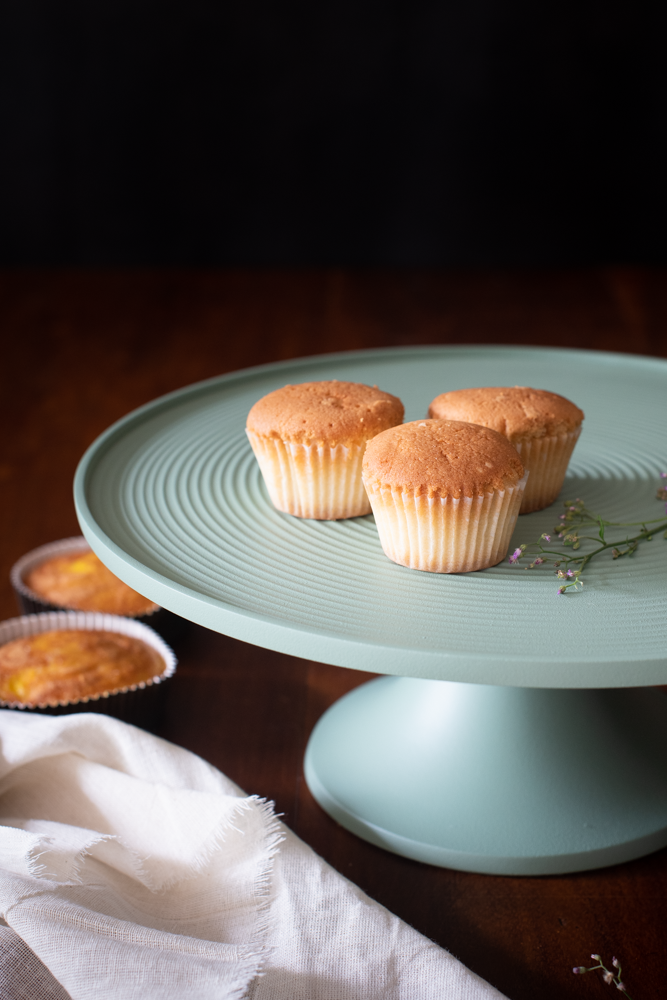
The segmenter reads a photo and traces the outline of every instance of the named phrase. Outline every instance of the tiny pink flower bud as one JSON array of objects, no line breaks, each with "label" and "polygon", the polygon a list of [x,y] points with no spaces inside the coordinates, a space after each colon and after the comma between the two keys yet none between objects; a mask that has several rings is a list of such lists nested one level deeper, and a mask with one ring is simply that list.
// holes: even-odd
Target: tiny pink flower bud
[{"label": "tiny pink flower bud", "polygon": [[575,974],[582,974],[586,973],[587,969],[585,967],[581,966],[582,967],[574,967],[571,971]]},{"label": "tiny pink flower bud", "polygon": [[601,956],[598,954],[593,954],[589,957],[591,957],[591,959],[601,962]]},{"label": "tiny pink flower bud", "polygon": [[625,991],[625,985],[624,983],[619,981],[616,985],[617,990]]},{"label": "tiny pink flower bud", "polygon": [[606,971],[603,975],[603,979],[606,984],[610,984],[613,982],[614,978],[614,974],[610,971]]},{"label": "tiny pink flower bud", "polygon": [[619,968],[620,966],[618,959],[614,956],[612,959],[612,964],[615,968]]},{"label": "tiny pink flower bud", "polygon": [[566,587],[562,586],[558,588],[557,592],[557,596],[563,595],[565,592]]}]

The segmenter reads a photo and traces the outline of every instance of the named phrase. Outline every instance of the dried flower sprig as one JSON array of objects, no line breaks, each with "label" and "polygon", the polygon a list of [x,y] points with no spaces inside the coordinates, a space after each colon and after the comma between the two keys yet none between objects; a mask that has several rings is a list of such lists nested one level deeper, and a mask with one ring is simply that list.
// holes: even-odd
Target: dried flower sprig
[{"label": "dried flower sprig", "polygon": [[615,985],[617,989],[623,993],[629,1000],[631,999],[621,978],[622,974],[621,965],[617,958],[613,957],[612,962],[615,972],[609,969],[602,963],[601,956],[597,954],[592,954],[591,958],[599,964],[589,967],[580,966],[572,969],[574,974],[582,974],[598,970],[603,970],[603,981],[609,985]]},{"label": "dried flower sprig", "polygon": [[[601,515],[589,510],[581,498],[563,502],[566,510],[550,533],[543,533],[537,543],[522,544],[515,549],[509,557],[509,562],[515,566],[524,558],[537,554],[524,569],[533,569],[550,561],[549,557],[556,557],[553,567],[560,582],[556,594],[563,595],[569,590],[577,591],[583,588],[582,573],[593,559],[609,549],[614,560],[626,556],[632,556],[642,541],[651,541],[656,533],[664,532],[663,537],[667,540],[667,519],[663,518],[633,522],[612,522],[603,519]],[[607,529],[627,528],[640,526],[642,530],[630,537],[627,533],[625,538],[609,541],[606,536]],[[545,547],[544,543],[552,543],[552,539],[577,555]],[[657,490],[657,499],[665,502],[665,512],[667,516],[667,489],[662,487]],[[582,542],[592,542],[597,546],[593,549],[579,554]],[[581,533],[591,529],[597,529],[597,536]],[[667,472],[662,472],[660,477],[667,480]]]}]

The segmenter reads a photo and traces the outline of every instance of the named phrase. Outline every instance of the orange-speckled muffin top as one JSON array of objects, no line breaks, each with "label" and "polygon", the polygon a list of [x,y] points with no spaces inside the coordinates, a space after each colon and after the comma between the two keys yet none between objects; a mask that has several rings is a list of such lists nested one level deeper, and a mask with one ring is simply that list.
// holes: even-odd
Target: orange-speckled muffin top
[{"label": "orange-speckled muffin top", "polygon": [[391,487],[413,494],[456,498],[478,496],[515,485],[524,476],[524,467],[517,452],[504,436],[486,427],[460,421],[429,419],[410,422],[383,432],[368,443],[364,457],[363,476],[367,487]]},{"label": "orange-speckled muffin top", "polygon": [[254,404],[248,415],[247,424],[248,431],[289,442],[303,444],[320,443],[333,444],[367,440],[386,429],[400,423],[404,415],[404,406],[398,398],[377,388],[355,383],[332,380],[289,385],[268,394]]},{"label": "orange-speckled muffin top", "polygon": [[53,605],[75,610],[92,611],[135,617],[152,613],[158,606],[132,589],[115,576],[92,551],[78,552],[51,557],[26,574],[23,582],[43,600]]},{"label": "orange-speckled muffin top", "polygon": [[501,433],[511,441],[520,441],[530,438],[550,436],[570,432],[579,427],[584,417],[583,412],[569,400],[553,392],[525,387],[488,387],[456,390],[441,394],[432,401],[428,413],[431,418],[465,421],[482,425]]},{"label": "orange-speckled muffin top", "polygon": [[0,647],[0,699],[10,704],[53,705],[63,702],[72,702],[139,684],[162,674],[165,668],[164,661],[157,651],[139,639],[115,632],[79,630],[55,630],[14,640]]}]

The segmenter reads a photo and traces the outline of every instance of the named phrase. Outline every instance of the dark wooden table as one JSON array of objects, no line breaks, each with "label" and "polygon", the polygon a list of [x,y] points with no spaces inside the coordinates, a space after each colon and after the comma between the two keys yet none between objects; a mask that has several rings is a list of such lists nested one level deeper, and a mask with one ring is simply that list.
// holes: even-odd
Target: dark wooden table
[{"label": "dark wooden table", "polygon": [[[229,271],[7,272],[0,274],[2,448],[0,458],[2,501],[2,618],[17,613],[6,575],[15,559],[38,544],[79,533],[71,497],[74,469],[85,448],[114,420],[159,395],[195,381],[251,365],[309,354],[380,346],[444,343],[553,345],[667,356],[667,269],[618,269],[578,271],[470,272]],[[667,919],[667,850],[619,867],[561,877],[525,878],[493,877],[435,868],[395,856],[359,840],[331,820],[313,800],[303,780],[302,759],[308,735],[320,714],[336,699],[371,675],[276,654],[193,626],[180,643],[178,674],[169,686],[163,736],[203,756],[250,792],[273,799],[286,822],[333,866],[398,915],[451,952],[514,1000],[583,1000],[611,994],[598,976],[576,977],[570,972],[593,952],[621,957],[627,989],[634,1000],[664,997]]]}]

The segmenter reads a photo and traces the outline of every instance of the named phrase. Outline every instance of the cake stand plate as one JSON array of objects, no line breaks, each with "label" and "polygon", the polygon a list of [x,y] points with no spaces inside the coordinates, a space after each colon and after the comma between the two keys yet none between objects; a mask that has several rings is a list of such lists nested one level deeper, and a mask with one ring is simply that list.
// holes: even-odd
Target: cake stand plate
[{"label": "cake stand plate", "polygon": [[[505,564],[477,573],[444,576],[414,571],[392,564],[382,553],[372,515],[333,523],[295,519],[272,508],[244,432],[246,414],[257,398],[287,383],[333,378],[374,384],[403,398],[407,420],[423,418],[431,398],[446,390],[481,385],[532,385],[557,391],[581,405],[587,416],[563,489],[614,521],[658,517],[663,509],[654,498],[659,475],[667,465],[661,414],[667,397],[667,362],[625,355],[532,348],[429,347],[359,352],[297,360],[239,372],[180,390],[134,412],[101,435],[82,459],[75,480],[75,502],[82,529],[92,548],[122,580],[176,614],[243,640],[305,658],[400,677],[439,682],[432,691],[468,690],[458,734],[468,726],[469,742],[482,748],[474,773],[464,770],[451,739],[424,741],[418,725],[412,736],[413,758],[402,778],[421,788],[419,753],[425,775],[450,774],[443,785],[430,781],[431,794],[403,804],[415,816],[421,811],[429,835],[393,822],[394,810],[364,813],[363,802],[396,800],[395,757],[389,750],[397,732],[416,725],[392,718],[379,683],[331,708],[316,730],[307,756],[308,783],[327,810],[359,833],[402,852],[446,865],[473,843],[462,866],[487,871],[553,871],[552,864],[589,868],[657,847],[665,827],[664,794],[651,785],[643,806],[600,807],[589,822],[585,841],[546,834],[541,815],[550,815],[548,785],[535,779],[519,797],[532,804],[521,811],[516,800],[521,784],[512,758],[532,757],[552,783],[577,789],[569,806],[560,798],[561,828],[580,826],[582,786],[564,773],[557,782],[546,762],[564,758],[564,742],[572,746],[568,759],[590,758],[597,737],[582,741],[566,730],[557,695],[576,688],[595,716],[585,689],[631,688],[667,683],[667,545],[661,538],[642,546],[636,558],[593,564],[583,593],[557,598],[554,572],[546,567],[530,572]],[[544,702],[563,723],[553,729],[526,724],[516,749],[500,755],[482,711],[484,688],[490,686],[499,720],[505,718],[501,688],[543,689]],[[502,840],[488,816],[472,810],[475,780],[481,789],[487,779],[519,819]],[[364,762],[351,800],[342,793],[349,771],[342,766],[337,779],[325,761],[338,759],[331,747],[349,736]],[[559,508],[520,517],[511,545],[532,541],[553,527]],[[653,725],[651,713],[645,724],[633,725],[631,738],[623,735],[623,721],[596,755],[602,764],[615,740],[632,742]],[[348,713],[365,704],[375,750]],[[530,827],[535,832],[512,853],[507,841]],[[532,695],[508,692],[528,718]],[[449,829],[453,823],[461,834],[433,839],[433,828]],[[426,697],[446,713],[448,694]],[[610,831],[606,841],[591,834],[595,824]],[[369,698],[384,706],[374,723]],[[489,842],[485,846],[469,834],[472,827]],[[414,843],[430,845],[425,853],[414,853]],[[638,795],[645,786],[628,776]],[[435,813],[428,802],[441,797]],[[508,723],[498,723],[498,739]]]}]

